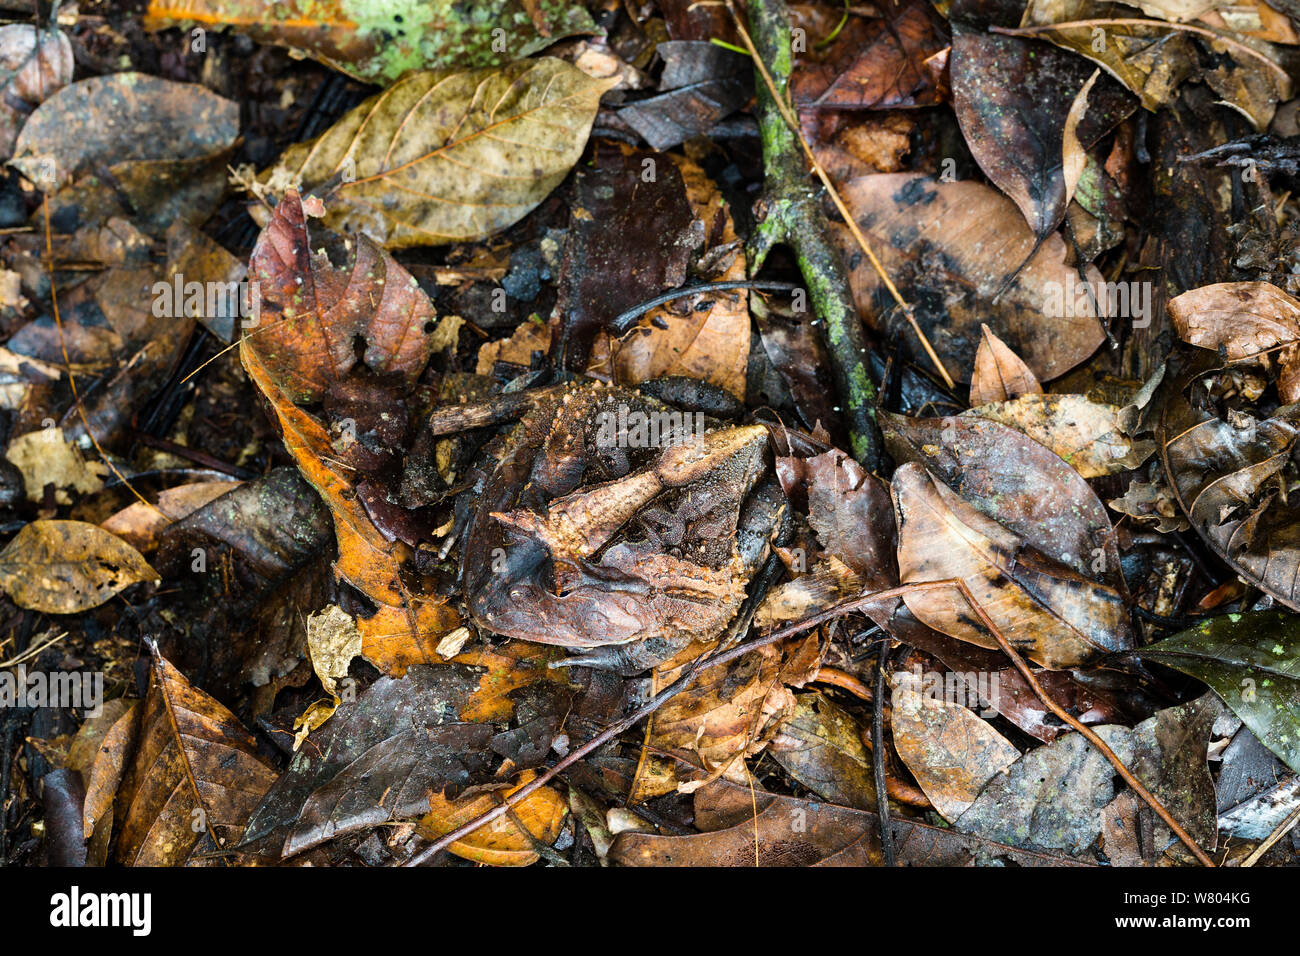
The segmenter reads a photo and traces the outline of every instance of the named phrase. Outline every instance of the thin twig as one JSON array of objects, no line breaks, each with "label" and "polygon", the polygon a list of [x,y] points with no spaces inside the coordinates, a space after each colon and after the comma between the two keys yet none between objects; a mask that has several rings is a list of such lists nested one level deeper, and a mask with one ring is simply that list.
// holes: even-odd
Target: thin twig
[{"label": "thin twig", "polygon": [[877,659],[874,692],[872,726],[872,754],[881,845],[884,862],[887,867],[893,867],[897,864],[890,818],[885,767],[885,749],[883,741],[884,711],[883,704],[891,640],[887,637],[881,641]]},{"label": "thin twig", "polygon": [[1247,858],[1241,865],[1244,868],[1253,867],[1263,855],[1295,826],[1300,820],[1300,805],[1290,813]]}]

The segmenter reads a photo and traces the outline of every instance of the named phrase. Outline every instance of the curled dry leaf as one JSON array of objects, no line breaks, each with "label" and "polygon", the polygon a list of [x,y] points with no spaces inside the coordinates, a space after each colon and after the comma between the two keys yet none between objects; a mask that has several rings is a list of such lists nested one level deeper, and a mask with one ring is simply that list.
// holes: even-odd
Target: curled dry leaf
[{"label": "curled dry leaf", "polygon": [[120,539],[95,525],[80,521],[39,520],[24,526],[0,553],[0,585],[18,606],[51,614],[73,614],[97,607],[131,584],[158,580],[158,575],[138,552]]},{"label": "curled dry leaf", "polygon": [[[1090,356],[1105,337],[1089,301],[1060,315],[1048,315],[1051,291],[1073,290],[1078,281],[1075,269],[1066,264],[1066,247],[1060,236],[1049,236],[1030,259],[1036,240],[1017,207],[994,189],[972,181],[945,183],[923,176],[902,173],[861,176],[843,185],[841,191],[858,224],[905,300],[912,304],[917,321],[952,374],[963,378],[972,365],[985,323],[1018,354],[1041,381],[1058,377]],[[848,264],[858,310],[887,339],[897,338],[917,365],[929,363],[924,351],[873,268],[845,227],[835,231]],[[1088,266],[1089,281],[1101,282],[1100,272]],[[1005,290],[997,293],[1023,263],[1024,267]]]},{"label": "curled dry leaf", "polygon": [[1124,431],[1120,423],[1121,407],[1091,401],[1083,395],[1037,394],[977,407],[964,414],[999,422],[1017,430],[1052,450],[1085,478],[1115,474],[1138,467],[1156,451],[1154,441],[1131,439]]},{"label": "curled dry leaf", "polygon": [[[899,531],[898,560],[903,584],[961,578],[1010,644],[1050,670],[1073,667],[1126,646],[1127,613],[1121,593],[1038,551],[1018,536],[969,505],[913,462],[897,469],[892,486]],[[944,633],[986,647],[997,647],[995,639],[984,630],[959,592],[950,588],[907,593],[903,600],[920,621]]]},{"label": "curled dry leaf", "polygon": [[1265,363],[1275,360],[1280,367],[1278,386],[1282,401],[1288,403],[1300,400],[1300,319],[1300,301],[1268,282],[1236,282],[1215,284],[1188,291],[1171,300],[1167,307],[1179,336],[1188,344],[1216,351],[1233,361],[1256,357]]},{"label": "curled dry leaf", "polygon": [[975,358],[971,381],[969,404],[974,407],[996,402],[1002,402],[1032,394],[1043,394],[1042,386],[1023,360],[985,325],[981,323],[981,339]]},{"label": "curled dry leaf", "polygon": [[75,65],[71,43],[59,29],[41,30],[31,24],[11,23],[0,28],[0,75],[6,78],[0,93],[0,157],[8,157],[12,151],[19,131],[27,118],[26,112],[18,109],[13,104],[35,106],[71,81]]},{"label": "curled dry leaf", "polygon": [[133,758],[118,790],[114,817],[122,822],[117,844],[117,860],[131,866],[174,866],[186,863],[205,834],[211,841],[209,851],[218,852],[236,842],[251,811],[274,781],[276,773],[259,758],[254,738],[223,705],[197,689],[154,649],[149,689],[141,709],[139,737]]},{"label": "curled dry leaf", "polygon": [[259,41],[278,44],[306,54],[363,82],[387,85],[409,71],[467,65],[484,66],[525,58],[563,37],[596,31],[590,16],[582,4],[565,2],[542,5],[534,0],[478,0],[470,5],[453,0],[403,0],[381,3],[356,0],[150,0],[144,22],[147,29],[158,30],[198,24],[208,29],[230,28]]},{"label": "curled dry leaf", "polygon": [[965,706],[925,694],[908,672],[899,672],[894,679],[891,726],[896,750],[937,812],[951,823],[970,807],[987,782],[1021,757],[1019,750],[989,724]]},{"label": "curled dry leaf", "polygon": [[388,248],[475,241],[515,223],[535,207],[564,178],[582,153],[601,96],[615,81],[594,79],[560,59],[542,58],[481,70],[414,73],[356,107],[317,139],[289,148],[274,168],[259,175],[259,182],[278,192],[291,185],[307,190],[327,187],[325,224],[334,229],[365,233]]}]

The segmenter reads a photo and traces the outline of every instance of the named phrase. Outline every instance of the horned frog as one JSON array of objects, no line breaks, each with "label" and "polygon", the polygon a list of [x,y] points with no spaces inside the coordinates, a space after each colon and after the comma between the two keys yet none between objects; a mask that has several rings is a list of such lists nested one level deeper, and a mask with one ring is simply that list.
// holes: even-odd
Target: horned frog
[{"label": "horned frog", "polygon": [[675,433],[645,448],[625,422],[680,422],[683,414],[638,391],[596,383],[555,386],[536,395],[517,424],[494,443],[461,500],[469,512],[460,573],[470,614],[482,630],[519,639],[561,646],[578,653],[565,662],[637,673],[666,660],[693,640],[716,641],[739,611],[751,579],[769,554],[771,535],[786,515],[785,499],[769,465],[769,435],[762,425],[718,425]]}]

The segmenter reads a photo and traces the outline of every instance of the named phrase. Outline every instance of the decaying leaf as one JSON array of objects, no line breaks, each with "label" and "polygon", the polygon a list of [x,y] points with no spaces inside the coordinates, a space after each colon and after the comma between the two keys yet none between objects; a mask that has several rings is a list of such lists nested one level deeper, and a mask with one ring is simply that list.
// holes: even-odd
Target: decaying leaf
[{"label": "decaying leaf", "polygon": [[[1017,204],[1034,236],[1047,236],[1063,222],[1071,190],[1063,150],[1071,141],[1089,146],[1136,107],[1132,99],[1108,76],[1089,98],[1082,91],[1091,84],[1089,65],[1074,55],[1019,38],[991,33],[984,24],[969,24],[955,18],[952,57],[953,107],[967,142],[985,174]],[[1085,104],[1069,130],[1073,104]]]},{"label": "decaying leaf", "polygon": [[[82,221],[101,220],[125,212],[161,233],[177,217],[200,223],[220,199],[225,187],[225,162],[239,132],[239,106],[198,84],[177,83],[133,71],[87,78],[65,87],[38,107],[20,131],[11,163],[46,191],[61,190],[51,204],[80,208]],[[114,180],[110,186],[103,178],[99,167],[106,168]]]},{"label": "decaying leaf", "polygon": [[[970,808],[955,823],[955,828],[1026,848],[1057,849],[1073,854],[1083,854],[1102,832],[1102,810],[1116,797],[1116,777],[1112,765],[1082,736],[1073,732],[1026,754],[986,786]],[[1094,729],[1144,785],[1162,800],[1176,820],[1204,847],[1213,849],[1216,835],[1214,788],[1206,763],[1207,743],[1218,707],[1205,698],[1162,711],[1136,727],[1102,726]],[[1174,836],[1161,824],[1157,850],[1164,851]]]},{"label": "decaying leaf", "polygon": [[39,503],[45,501],[45,486],[54,485],[54,500],[61,504],[70,504],[72,499],[68,489],[81,495],[101,490],[109,471],[107,464],[98,460],[87,460],[78,446],[68,441],[61,428],[51,427],[36,430],[13,438],[5,454],[7,459],[22,473],[29,500]]},{"label": "decaying leaf", "polygon": [[61,520],[39,520],[24,526],[0,553],[0,585],[18,606],[54,614],[74,614],[100,605],[131,584],[158,579],[158,575],[138,552],[120,539],[97,526],[85,522]]},{"label": "decaying leaf", "polygon": [[484,238],[524,217],[561,181],[580,156],[601,96],[614,81],[594,79],[559,59],[541,58],[489,69],[414,73],[353,109],[318,139],[292,147],[259,180],[279,192],[289,185],[306,190],[327,186],[325,225],[341,231],[364,233],[388,248],[470,241]]},{"label": "decaying leaf", "polygon": [[[1172,386],[1174,395],[1164,408],[1157,432],[1164,469],[1180,506],[1195,530],[1241,575],[1292,608],[1300,608],[1300,521],[1294,504],[1283,494],[1283,482],[1300,423],[1300,405],[1283,405],[1261,421],[1249,410],[1230,409],[1221,413],[1214,408],[1210,393],[1221,388],[1238,389],[1230,370],[1202,377],[1194,368]],[[1246,392],[1256,387],[1246,383]]]},{"label": "decaying leaf", "polygon": [[925,695],[905,671],[895,676],[892,698],[892,724],[894,744],[899,754],[938,813],[952,823],[967,810],[988,782],[1020,757],[1020,751],[989,724],[965,706]]},{"label": "decaying leaf", "polygon": [[[1098,0],[1031,0],[1025,10],[1022,27],[1049,28],[1034,34],[1094,61],[1140,97],[1145,108],[1154,111],[1172,101],[1184,80],[1202,77],[1227,104],[1233,106],[1260,129],[1267,126],[1278,103],[1291,97],[1293,82],[1266,43],[1224,31],[1208,39],[1178,30],[1176,26],[1133,16],[1122,5]],[[1197,54],[1197,39],[1230,58],[1231,69],[1218,66],[1211,70],[1202,70]]]},{"label": "decaying leaf", "polygon": [[943,76],[948,38],[943,24],[930,3],[909,0],[879,19],[853,18],[841,28],[825,51],[810,43],[793,75],[792,97],[797,110],[850,109],[882,109],[935,105],[945,98]]},{"label": "decaying leaf", "polygon": [[58,29],[41,30],[31,24],[11,23],[0,28],[0,75],[6,79],[0,94],[0,156],[6,157],[12,152],[18,133],[26,118],[23,112],[12,104],[35,106],[72,81],[74,62],[72,47],[66,35]]},{"label": "decaying leaf", "polygon": [[144,23],[151,30],[199,24],[209,29],[231,28],[252,38],[302,51],[361,81],[387,84],[412,70],[499,64],[527,57],[564,36],[595,31],[587,10],[578,3],[545,3],[545,8],[535,0],[478,0],[470,5],[448,0],[393,0],[377,4],[359,0],[161,0],[150,0]]},{"label": "decaying leaf", "polygon": [[1086,479],[1136,469],[1156,451],[1156,443],[1150,440],[1134,440],[1125,433],[1120,423],[1121,407],[1094,402],[1082,395],[1038,394],[980,406],[965,414],[996,421],[1022,432],[1052,450]]},{"label": "decaying leaf", "polygon": [[239,482],[221,481],[191,483],[164,490],[159,494],[156,507],[142,502],[134,502],[101,523],[101,527],[121,538],[142,553],[147,553],[157,547],[159,535],[166,528],[235,488]]}]

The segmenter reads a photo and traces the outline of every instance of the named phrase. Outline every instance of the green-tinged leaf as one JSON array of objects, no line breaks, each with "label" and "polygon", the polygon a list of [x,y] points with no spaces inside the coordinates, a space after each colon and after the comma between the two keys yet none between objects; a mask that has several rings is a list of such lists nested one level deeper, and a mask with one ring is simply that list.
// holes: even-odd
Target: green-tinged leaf
[{"label": "green-tinged leaf", "polygon": [[389,83],[412,70],[464,66],[491,66],[530,55],[567,36],[596,32],[591,16],[582,4],[566,0],[411,0],[151,0],[144,22],[149,30],[193,25],[217,30],[228,28],[259,41],[278,44],[302,52],[364,82]]},{"label": "green-tinged leaf", "polygon": [[298,182],[305,191],[329,183],[334,189],[326,194],[325,224],[338,230],[364,232],[389,248],[475,241],[513,224],[534,208],[567,174],[582,153],[602,95],[613,81],[594,79],[559,59],[544,58],[491,69],[414,73],[353,109],[317,139],[293,147],[259,179],[275,191]]},{"label": "green-tinged leaf", "polygon": [[1292,769],[1300,773],[1300,617],[1286,611],[1268,611],[1219,616],[1135,653],[1198,678],[1211,687],[1265,745]]}]

